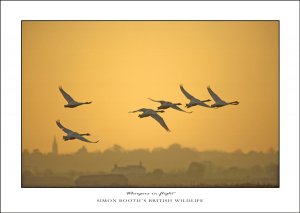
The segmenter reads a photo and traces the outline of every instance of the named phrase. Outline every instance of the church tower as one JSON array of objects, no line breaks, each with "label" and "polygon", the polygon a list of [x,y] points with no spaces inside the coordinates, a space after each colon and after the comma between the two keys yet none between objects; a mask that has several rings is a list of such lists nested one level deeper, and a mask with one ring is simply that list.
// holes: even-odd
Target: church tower
[{"label": "church tower", "polygon": [[52,154],[53,154],[57,155],[58,153],[58,147],[56,138],[54,135],[54,138],[52,146]]}]

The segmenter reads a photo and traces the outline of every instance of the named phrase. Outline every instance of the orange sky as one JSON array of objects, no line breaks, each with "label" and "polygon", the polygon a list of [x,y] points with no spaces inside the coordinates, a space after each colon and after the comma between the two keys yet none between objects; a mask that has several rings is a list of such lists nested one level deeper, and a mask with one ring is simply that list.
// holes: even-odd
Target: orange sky
[{"label": "orange sky", "polygon": [[[265,151],[271,147],[278,150],[278,22],[274,21],[124,21],[83,21],[79,22],[51,21],[22,21],[22,147],[31,151],[36,148],[43,152],[50,152],[54,136],[56,136],[59,144],[59,152],[64,153],[74,152],[84,145],[90,151],[103,150],[117,143],[126,149],[165,147],[177,142],[185,147],[191,147],[201,150],[217,150],[232,151],[239,149],[246,151],[252,150]],[[201,107],[189,108],[194,113],[188,114],[169,109],[161,115],[172,132],[167,132],[152,118],[137,118],[138,114],[131,114],[127,112],[144,107],[154,109],[159,105],[146,99],[148,98],[168,100],[174,102],[189,103],[178,87],[182,83],[186,90],[201,100],[210,98],[206,88],[208,85],[226,101],[240,101],[240,106],[228,106],[218,109],[209,109]],[[77,140],[65,142],[61,139],[64,133],[55,125],[56,119],[60,119],[63,125],[75,131],[91,133],[90,140],[101,140],[96,144],[88,144]],[[72,109],[64,108],[65,101],[57,88],[61,85],[78,101],[93,101],[93,103]]]}]

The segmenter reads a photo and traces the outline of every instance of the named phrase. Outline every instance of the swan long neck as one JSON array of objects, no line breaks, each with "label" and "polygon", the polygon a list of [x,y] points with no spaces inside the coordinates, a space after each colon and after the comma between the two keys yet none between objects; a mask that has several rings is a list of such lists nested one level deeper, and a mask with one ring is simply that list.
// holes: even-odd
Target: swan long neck
[{"label": "swan long neck", "polygon": [[208,102],[212,100],[208,99],[206,100],[201,101],[203,102]]}]

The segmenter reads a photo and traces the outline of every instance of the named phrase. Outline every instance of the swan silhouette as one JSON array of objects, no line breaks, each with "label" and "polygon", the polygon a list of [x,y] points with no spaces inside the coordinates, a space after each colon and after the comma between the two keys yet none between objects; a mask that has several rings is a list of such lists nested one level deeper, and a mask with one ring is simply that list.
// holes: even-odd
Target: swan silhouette
[{"label": "swan silhouette", "polygon": [[90,104],[93,102],[78,102],[73,99],[69,94],[65,92],[61,86],[60,85],[59,89],[65,99],[65,100],[69,103],[63,106],[67,108],[72,108],[85,104]]},{"label": "swan silhouette", "polygon": [[134,111],[130,111],[129,113],[142,112],[142,114],[139,114],[138,117],[142,118],[146,117],[150,117],[149,116],[156,120],[166,131],[170,131],[166,124],[161,116],[158,115],[158,113],[163,113],[166,111],[160,110],[155,110],[144,108],[139,109]]},{"label": "swan silhouette", "polygon": [[173,109],[187,113],[191,113],[193,112],[188,112],[178,107],[177,105],[183,105],[180,103],[173,103],[168,101],[160,100],[154,100],[150,98],[148,98],[149,100],[160,103],[161,105],[157,108],[158,110],[163,109],[173,108]]},{"label": "swan silhouette", "polygon": [[85,142],[92,143],[97,143],[98,141],[93,142],[88,140],[82,136],[90,136],[90,134],[88,133],[84,134],[80,134],[64,127],[60,122],[60,120],[57,120],[56,123],[59,128],[66,133],[68,134],[65,136],[63,136],[64,141],[78,139]]},{"label": "swan silhouette", "polygon": [[212,100],[208,99],[206,100],[202,100],[202,101],[194,97],[186,91],[183,87],[183,85],[180,85],[180,88],[182,92],[190,101],[187,105],[186,103],[186,107],[189,108],[197,105],[210,108],[211,107],[203,102],[208,102]]},{"label": "swan silhouette", "polygon": [[216,93],[214,93],[210,87],[209,85],[207,88],[207,89],[209,93],[215,102],[215,103],[210,106],[213,108],[217,108],[222,107],[228,105],[238,105],[239,103],[238,101],[228,102],[226,102],[219,97]]}]

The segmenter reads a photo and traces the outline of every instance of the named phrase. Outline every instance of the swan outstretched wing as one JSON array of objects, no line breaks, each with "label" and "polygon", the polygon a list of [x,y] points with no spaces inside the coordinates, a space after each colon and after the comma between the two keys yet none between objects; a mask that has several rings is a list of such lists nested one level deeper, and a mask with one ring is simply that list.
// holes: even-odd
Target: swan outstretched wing
[{"label": "swan outstretched wing", "polygon": [[146,111],[146,109],[144,108],[139,109],[134,111],[129,111],[129,113],[142,112]]},{"label": "swan outstretched wing", "polygon": [[170,108],[172,108],[176,110],[177,110],[188,113],[192,113],[193,112],[188,112],[178,107],[178,106],[174,104],[170,106],[172,107]]},{"label": "swan outstretched wing", "polygon": [[56,122],[57,126],[65,132],[65,133],[70,134],[75,133],[73,131],[64,127],[60,122],[60,120],[57,120]]},{"label": "swan outstretched wing", "polygon": [[197,101],[197,105],[199,105],[205,107],[212,108],[210,106],[203,102],[199,100]]},{"label": "swan outstretched wing", "polygon": [[207,89],[209,93],[213,99],[216,103],[226,103],[215,93],[214,93],[210,87],[209,85],[207,88]]},{"label": "swan outstretched wing", "polygon": [[137,110],[133,111],[129,111],[128,113],[132,113],[139,112],[142,110]]},{"label": "swan outstretched wing", "polygon": [[163,101],[159,100],[154,100],[150,98],[147,98],[152,101],[161,103]]},{"label": "swan outstretched wing", "polygon": [[90,141],[79,134],[76,134],[75,137],[80,140],[85,142],[92,143],[98,143],[99,141],[100,140],[93,142],[94,141]]},{"label": "swan outstretched wing", "polygon": [[183,87],[183,85],[180,85],[180,88],[182,92],[187,98],[191,100],[192,99],[197,99],[194,97],[186,91]]},{"label": "swan outstretched wing", "polygon": [[65,99],[68,103],[72,102],[76,102],[69,94],[65,92],[61,86],[60,85],[59,89]]},{"label": "swan outstretched wing", "polygon": [[156,121],[160,123],[160,124],[165,130],[170,131],[163,119],[162,117],[161,117],[157,114],[151,114],[151,117],[155,119]]}]

